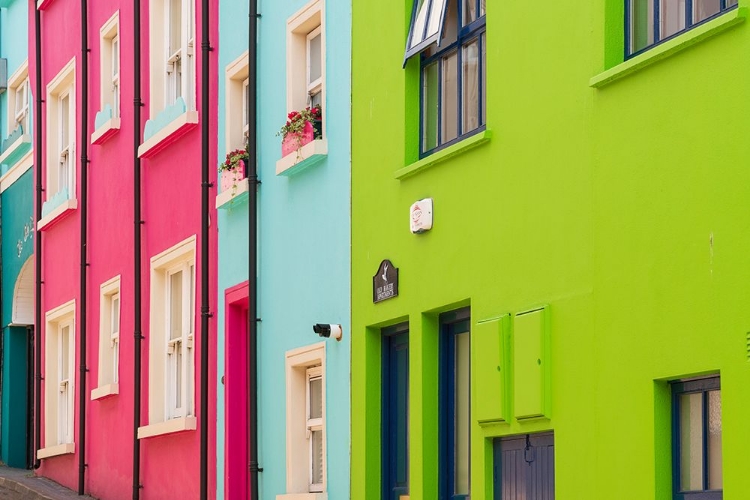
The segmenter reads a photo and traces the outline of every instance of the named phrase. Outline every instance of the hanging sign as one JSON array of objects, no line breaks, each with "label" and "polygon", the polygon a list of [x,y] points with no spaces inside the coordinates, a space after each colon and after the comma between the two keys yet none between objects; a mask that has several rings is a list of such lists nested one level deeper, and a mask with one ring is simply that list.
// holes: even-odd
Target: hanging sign
[{"label": "hanging sign", "polygon": [[394,267],[388,259],[382,261],[375,276],[373,276],[373,303],[377,303],[394,297],[398,295],[398,269]]}]

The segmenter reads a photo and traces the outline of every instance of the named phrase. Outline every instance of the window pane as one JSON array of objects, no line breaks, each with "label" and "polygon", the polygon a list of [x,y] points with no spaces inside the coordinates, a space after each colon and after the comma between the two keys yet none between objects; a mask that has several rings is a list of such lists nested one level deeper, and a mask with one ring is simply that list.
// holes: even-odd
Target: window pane
[{"label": "window pane", "polygon": [[429,38],[437,35],[440,28],[440,23],[443,18],[443,11],[444,5],[446,0],[433,0],[430,15],[426,36],[425,38]]},{"label": "window pane", "polygon": [[115,333],[119,332],[119,297],[113,297],[111,304],[111,328],[110,332],[114,334]]},{"label": "window pane", "polygon": [[448,3],[442,35],[440,44],[441,48],[446,48],[457,40],[458,28],[458,11],[457,0],[453,0]]},{"label": "window pane", "polygon": [[181,10],[182,9],[181,0],[169,0],[169,38],[168,57],[170,57],[181,48]]},{"label": "window pane", "polygon": [[321,49],[322,39],[320,32],[318,34],[309,40],[309,59],[308,63],[309,67],[309,84],[321,78],[322,74],[322,53]]},{"label": "window pane", "polygon": [[462,109],[462,133],[466,133],[479,127],[479,42],[476,40],[471,43],[463,47],[462,62],[462,94],[463,98]]},{"label": "window pane", "polygon": [[484,16],[486,13],[485,4],[485,0],[480,0],[480,17]]},{"label": "window pane", "polygon": [[637,52],[654,43],[653,31],[654,21],[654,0],[631,0],[630,25],[631,23],[631,43],[630,52]]},{"label": "window pane", "polygon": [[70,326],[65,326],[61,328],[61,351],[60,355],[61,359],[61,365],[60,370],[61,376],[61,380],[69,380],[69,348]]},{"label": "window pane", "polygon": [[315,377],[310,379],[309,384],[310,399],[309,418],[312,419],[322,418],[322,377]]},{"label": "window pane", "polygon": [[416,9],[417,14],[414,20],[411,39],[409,45],[410,48],[419,44],[424,38],[424,32],[427,14],[427,12],[430,2],[429,0],[419,0]]},{"label": "window pane", "polygon": [[176,339],[182,337],[182,270],[170,275],[170,292],[169,296],[170,304],[170,339]]},{"label": "window pane", "polygon": [[458,136],[458,93],[457,52],[454,52],[442,59],[442,70],[441,79],[442,83],[441,110],[442,119],[441,122],[441,128],[440,145],[453,140]]},{"label": "window pane", "polygon": [[69,143],[69,138],[70,100],[69,95],[65,95],[60,101],[60,119],[61,141],[61,151],[67,148]]},{"label": "window pane", "polygon": [[460,0],[463,6],[462,11],[462,25],[466,25],[469,24],[477,19],[476,4],[476,0]]},{"label": "window pane", "polygon": [[470,408],[469,400],[470,386],[470,341],[469,332],[455,335],[455,427],[454,446],[455,472],[454,484],[455,494],[469,494],[469,474]]},{"label": "window pane", "polygon": [[183,361],[182,356],[182,342],[175,342],[174,346],[175,350],[175,407],[179,409],[182,405],[182,365]]},{"label": "window pane", "polygon": [[422,104],[423,108],[422,113],[422,136],[423,151],[431,150],[437,146],[438,101],[438,63],[433,63],[423,68],[423,87]]},{"label": "window pane", "polygon": [[112,42],[112,75],[114,76],[118,74],[119,70],[119,42],[117,38],[114,38]]},{"label": "window pane", "polygon": [[322,430],[316,430],[311,432],[311,484],[323,484],[323,447]]},{"label": "window pane", "polygon": [[720,0],[693,0],[693,22],[696,23],[704,20],[720,12],[721,5],[720,4]]},{"label": "window pane", "polygon": [[681,481],[680,485],[681,491],[694,491],[703,489],[703,393],[680,394],[680,477]]},{"label": "window pane", "polygon": [[660,38],[664,39],[684,29],[685,29],[685,0],[660,0]]},{"label": "window pane", "polygon": [[728,8],[732,6],[734,6],[738,4],[738,0],[727,0],[726,3],[726,7]]},{"label": "window pane", "polygon": [[722,468],[722,446],[721,395],[721,391],[710,391],[708,395],[708,485],[709,489],[723,489]]},{"label": "window pane", "polygon": [[486,96],[487,80],[486,76],[487,72],[486,57],[486,33],[483,33],[480,38],[481,39],[482,55],[481,53],[482,61],[481,65],[482,83],[482,88],[481,123],[486,125],[486,112],[487,104]]}]

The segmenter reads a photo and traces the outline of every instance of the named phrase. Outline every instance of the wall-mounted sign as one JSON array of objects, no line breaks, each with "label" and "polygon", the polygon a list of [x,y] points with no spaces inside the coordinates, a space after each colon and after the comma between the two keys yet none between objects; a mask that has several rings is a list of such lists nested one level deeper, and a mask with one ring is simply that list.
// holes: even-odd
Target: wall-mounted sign
[{"label": "wall-mounted sign", "polygon": [[433,202],[432,198],[427,198],[422,200],[418,201],[411,205],[410,210],[410,228],[412,233],[421,233],[430,230],[433,224]]},{"label": "wall-mounted sign", "polygon": [[394,297],[398,295],[398,269],[394,267],[388,259],[382,261],[375,276],[373,276],[373,303],[377,303]]}]

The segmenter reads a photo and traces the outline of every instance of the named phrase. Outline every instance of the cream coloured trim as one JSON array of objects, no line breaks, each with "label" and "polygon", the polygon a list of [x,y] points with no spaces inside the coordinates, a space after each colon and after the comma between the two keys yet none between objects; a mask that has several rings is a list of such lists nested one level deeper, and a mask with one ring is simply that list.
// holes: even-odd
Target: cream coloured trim
[{"label": "cream coloured trim", "polygon": [[33,149],[32,149],[0,178],[0,193],[6,190],[28,170],[33,166]]},{"label": "cream coloured trim", "polygon": [[17,87],[28,75],[28,59],[26,59],[8,79],[8,88]]},{"label": "cream coloured trim", "polygon": [[154,135],[140,145],[138,149],[138,156],[141,157],[145,155],[150,151],[158,146],[185,125],[190,124],[197,124],[199,120],[197,111],[188,110],[182,114],[165,126]]},{"label": "cream coloured trim", "polygon": [[110,279],[100,285],[100,295],[107,295],[111,294],[116,291],[118,291],[120,287],[121,275],[117,275]]},{"label": "cream coloured trim", "polygon": [[90,143],[95,145],[99,139],[103,136],[109,132],[113,130],[119,130],[121,122],[119,117],[115,117],[108,120],[100,127],[91,134]]},{"label": "cream coloured trim", "polygon": [[70,454],[75,453],[75,443],[67,443],[63,444],[47,447],[37,450],[37,459],[43,459],[48,458],[65,454]]},{"label": "cream coloured trim", "polygon": [[225,146],[227,151],[235,150],[235,146],[241,147],[242,143],[242,124],[243,110],[241,104],[243,101],[243,83],[248,77],[249,72],[248,61],[248,51],[245,51],[242,55],[227,65],[225,71],[225,106],[226,110],[225,115]]},{"label": "cream coloured trim", "polygon": [[196,235],[192,235],[186,239],[152,257],[150,261],[152,268],[160,268],[177,263],[182,260],[190,258],[193,256],[187,254],[194,254],[196,249]]},{"label": "cream coloured trim", "polygon": [[52,222],[65,211],[73,209],[77,209],[77,199],[69,199],[56,208],[46,216],[38,221],[37,226],[37,230],[41,230]]},{"label": "cream coloured trim", "polygon": [[71,315],[75,316],[75,298],[57,307],[47,311],[45,315],[45,319],[47,323],[56,322],[65,317]]},{"label": "cream coloured trim", "polygon": [[118,32],[119,22],[119,9],[113,13],[113,14],[104,24],[100,29],[100,38],[112,38],[112,36]]},{"label": "cream coloured trim", "polygon": [[57,73],[54,79],[47,83],[46,89],[48,94],[58,94],[60,90],[62,90],[70,84],[74,76],[76,59],[75,56]]},{"label": "cream coloured trim", "polygon": [[108,385],[101,386],[91,390],[90,398],[92,401],[104,398],[108,396],[115,395],[119,394],[119,384],[106,384]]},{"label": "cream coloured trim", "polygon": [[137,433],[139,439],[144,439],[157,436],[179,432],[193,430],[197,428],[197,418],[189,415],[188,417],[184,417],[172,419],[166,421],[139,427]]}]

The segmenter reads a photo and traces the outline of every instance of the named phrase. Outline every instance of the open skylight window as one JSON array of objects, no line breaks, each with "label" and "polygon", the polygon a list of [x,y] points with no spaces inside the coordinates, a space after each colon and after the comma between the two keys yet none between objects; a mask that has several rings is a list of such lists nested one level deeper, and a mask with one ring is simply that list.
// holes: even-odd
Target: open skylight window
[{"label": "open skylight window", "polygon": [[444,22],[447,0],[415,0],[410,31],[408,36],[404,61],[404,66],[409,58],[421,52],[434,43],[439,41]]}]

